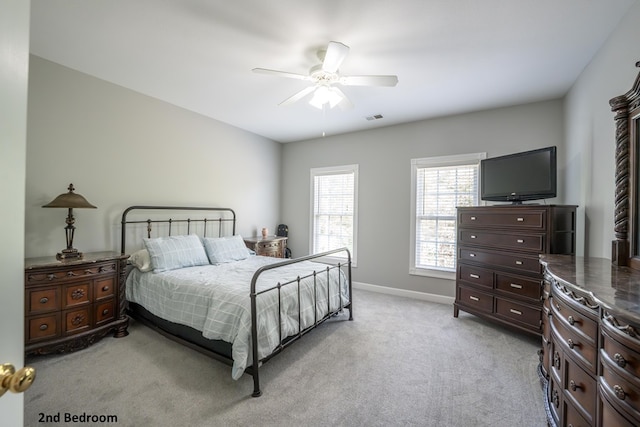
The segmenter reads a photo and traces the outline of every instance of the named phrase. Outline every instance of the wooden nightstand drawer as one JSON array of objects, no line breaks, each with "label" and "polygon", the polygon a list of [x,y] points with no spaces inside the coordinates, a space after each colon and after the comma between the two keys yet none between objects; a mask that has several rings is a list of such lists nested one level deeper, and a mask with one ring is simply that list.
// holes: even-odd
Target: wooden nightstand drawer
[{"label": "wooden nightstand drawer", "polygon": [[91,282],[82,282],[77,284],[69,285],[64,287],[64,293],[63,308],[86,304],[90,303],[91,299],[90,292]]},{"label": "wooden nightstand drawer", "polygon": [[110,277],[105,279],[97,280],[94,283],[94,300],[100,300],[106,298],[112,297],[114,295],[115,281],[114,277]]},{"label": "wooden nightstand drawer", "polygon": [[63,312],[63,321],[64,329],[63,333],[67,334],[72,333],[77,333],[87,329],[91,327],[91,314],[90,307],[86,307],[80,309],[70,310]]},{"label": "wooden nightstand drawer", "polygon": [[278,236],[269,236],[265,238],[259,237],[245,238],[244,241],[246,246],[250,249],[256,252],[257,255],[264,256],[276,257],[280,258],[284,257],[286,246],[287,238]]},{"label": "wooden nightstand drawer", "polygon": [[27,303],[26,314],[29,315],[41,313],[49,311],[55,311],[60,309],[59,287],[52,288],[40,289],[27,292]]},{"label": "wooden nightstand drawer", "polygon": [[111,320],[115,318],[115,302],[113,299],[96,305],[95,310],[95,324],[98,325]]},{"label": "wooden nightstand drawer", "polygon": [[59,335],[59,313],[51,314],[51,315],[29,318],[27,322],[27,336],[26,341],[29,342],[55,337]]}]

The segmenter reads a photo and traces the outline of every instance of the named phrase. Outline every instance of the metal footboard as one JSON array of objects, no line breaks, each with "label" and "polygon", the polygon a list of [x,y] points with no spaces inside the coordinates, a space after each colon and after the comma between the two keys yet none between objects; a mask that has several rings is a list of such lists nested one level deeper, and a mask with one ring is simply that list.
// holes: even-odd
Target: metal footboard
[{"label": "metal footboard", "polygon": [[[349,320],[353,320],[353,311],[351,259],[351,255],[347,247],[289,260],[264,266],[258,269],[252,277],[250,294],[251,302],[251,315],[252,365],[249,373],[252,375],[254,384],[253,398],[261,396],[259,377],[259,368],[261,364],[280,352],[285,348],[328,319],[347,309],[349,310]],[[278,298],[279,343],[272,353],[260,359],[258,343],[258,317],[257,313],[258,297],[268,292],[277,292]],[[339,253],[347,253],[347,261],[343,263],[328,264],[320,271],[314,271],[305,276],[299,276],[295,279],[282,283],[278,283],[265,289],[257,290],[256,286],[259,278],[264,272],[304,261],[315,260]],[[298,330],[297,334],[283,337],[281,313],[282,289],[287,286],[297,286]],[[301,281],[310,277],[313,281],[313,299],[314,321],[310,326],[302,328],[302,313],[300,291]],[[327,274],[327,302],[326,313],[318,319],[318,307],[317,278],[318,274]],[[339,304],[337,308],[331,309],[330,284],[329,276],[332,270],[338,270],[338,288]],[[342,295],[342,274],[345,270],[348,290],[348,303],[344,301]]]}]

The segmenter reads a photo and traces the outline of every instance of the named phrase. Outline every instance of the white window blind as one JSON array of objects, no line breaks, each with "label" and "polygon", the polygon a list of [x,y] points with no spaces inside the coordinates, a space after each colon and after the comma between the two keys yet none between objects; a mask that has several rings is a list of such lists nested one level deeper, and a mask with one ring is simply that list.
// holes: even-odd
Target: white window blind
[{"label": "white window blind", "polygon": [[312,182],[312,214],[311,253],[318,253],[343,247],[347,247],[355,260],[355,250],[357,198],[357,164],[339,167],[321,168],[315,168],[311,170]]},{"label": "white window blind", "polygon": [[456,256],[456,206],[473,206],[478,204],[479,161],[483,154],[452,156],[424,159],[413,159],[412,164],[412,205],[412,252],[411,273],[422,274],[419,270],[438,270],[451,273],[455,270]]}]

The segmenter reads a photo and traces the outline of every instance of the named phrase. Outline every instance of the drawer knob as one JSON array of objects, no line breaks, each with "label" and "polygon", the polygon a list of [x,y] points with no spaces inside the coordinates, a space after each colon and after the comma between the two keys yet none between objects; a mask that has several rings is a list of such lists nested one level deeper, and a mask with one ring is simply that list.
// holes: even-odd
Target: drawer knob
[{"label": "drawer knob", "polygon": [[574,349],[574,348],[577,344],[574,343],[572,339],[568,339],[567,342],[568,345],[570,349]]},{"label": "drawer knob", "polygon": [[552,394],[552,399],[553,403],[556,407],[557,409],[559,406],[559,395],[557,390],[554,390]]},{"label": "drawer knob", "polygon": [[46,297],[44,297],[40,299],[40,302],[41,304],[45,304],[50,300]]},{"label": "drawer knob", "polygon": [[41,324],[39,328],[42,331],[44,331],[48,329],[48,325],[46,324]]},{"label": "drawer knob", "polygon": [[73,318],[71,323],[75,326],[77,326],[83,323],[85,319],[85,316],[81,314],[78,314]]},{"label": "drawer knob", "polygon": [[71,297],[73,300],[77,300],[83,298],[85,295],[85,293],[83,289],[81,288],[74,290],[71,295]]},{"label": "drawer knob", "polygon": [[614,355],[614,359],[618,366],[623,368],[625,367],[627,362],[626,361],[624,357],[620,354],[619,353],[615,353]]},{"label": "drawer knob", "polygon": [[576,389],[578,389],[582,388],[582,387],[576,384],[574,380],[570,380],[569,387],[572,391],[576,391]]},{"label": "drawer knob", "polygon": [[575,320],[571,314],[568,318],[568,320],[569,324],[573,326],[575,324]]},{"label": "drawer knob", "polygon": [[106,315],[110,312],[109,311],[108,309],[104,309],[102,312],[102,315]]},{"label": "drawer knob", "polygon": [[109,286],[103,286],[102,289],[103,292],[105,292],[109,290],[110,289]]},{"label": "drawer knob", "polygon": [[553,363],[557,370],[560,370],[561,364],[560,360],[560,356],[558,352],[556,351],[553,356]]},{"label": "drawer knob", "polygon": [[626,396],[626,394],[623,388],[617,384],[613,386],[614,392],[617,398],[621,400],[625,400]]}]

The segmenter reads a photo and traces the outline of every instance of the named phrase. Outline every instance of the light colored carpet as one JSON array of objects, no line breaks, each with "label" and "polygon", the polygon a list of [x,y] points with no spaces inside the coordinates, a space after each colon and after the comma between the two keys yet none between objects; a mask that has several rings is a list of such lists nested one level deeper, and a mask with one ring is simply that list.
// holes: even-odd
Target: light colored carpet
[{"label": "light colored carpet", "polygon": [[[167,426],[408,426],[546,426],[541,388],[536,372],[540,339],[520,334],[461,312],[459,319],[453,318],[451,306],[356,290],[354,294],[354,320],[348,322],[346,314],[323,324],[260,368],[263,397],[251,398],[252,378],[247,375],[237,381],[231,379],[230,367],[175,343],[140,324],[132,322],[129,337],[117,339],[108,337],[89,348],[72,354],[29,358],[27,362],[37,369],[37,379],[25,395],[25,426],[41,425]],[[118,417],[109,423],[63,423],[65,414]],[[60,415],[60,423],[41,424],[40,417]]]}]

